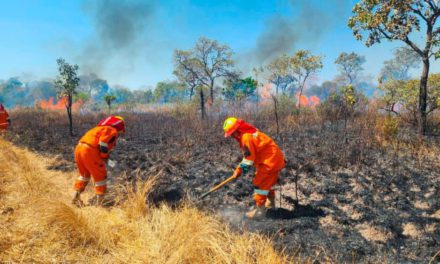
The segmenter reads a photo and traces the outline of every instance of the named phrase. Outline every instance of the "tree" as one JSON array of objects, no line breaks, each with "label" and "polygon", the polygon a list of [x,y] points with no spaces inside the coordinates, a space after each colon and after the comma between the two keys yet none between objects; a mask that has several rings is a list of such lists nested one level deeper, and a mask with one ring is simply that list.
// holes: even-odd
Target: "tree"
[{"label": "tree", "polygon": [[275,85],[276,95],[278,96],[280,89],[284,95],[290,90],[294,84],[296,80],[293,74],[293,68],[291,63],[291,59],[288,55],[283,55],[277,58],[276,58],[265,67],[269,71],[270,75],[268,80]]},{"label": "tree", "polygon": [[197,59],[193,57],[193,51],[188,51],[176,50],[174,54],[174,60],[175,68],[174,73],[178,78],[182,82],[186,84],[190,91],[190,99],[196,90],[199,94],[199,98],[201,114],[202,119],[206,118],[205,117],[205,93],[202,81],[203,75],[201,72],[200,74],[201,68],[196,65],[200,65],[198,64]]},{"label": "tree", "polygon": [[195,88],[201,84],[201,80],[199,77],[198,69],[196,65],[195,59],[191,57],[193,52],[187,51],[176,50],[174,54],[174,59],[175,69],[173,72],[181,83],[184,83],[189,91],[189,96],[191,101],[194,94]]},{"label": "tree", "polygon": [[156,102],[161,103],[169,103],[181,101],[184,99],[185,95],[185,89],[184,85],[178,82],[174,81],[170,82],[158,82],[155,89],[154,90],[153,94]]},{"label": "tree", "polygon": [[[293,72],[292,76],[296,79],[298,90],[299,88],[298,98],[301,98],[306,82],[312,74],[316,73],[323,67],[322,60],[321,56],[312,55],[309,51],[305,50],[299,50],[291,57],[290,62],[292,64]],[[300,106],[300,104],[297,105]]]},{"label": "tree", "polygon": [[135,90],[133,91],[133,95],[135,99],[135,102],[141,104],[146,104],[150,103],[154,101],[154,95],[152,91],[152,90],[147,88],[146,90]]},{"label": "tree", "polygon": [[64,59],[60,58],[57,61],[59,74],[56,79],[54,83],[58,90],[58,97],[64,100],[65,105],[69,121],[69,127],[70,135],[73,136],[72,108],[73,101],[73,97],[76,93],[76,89],[78,85],[80,80],[77,76],[77,72],[79,68],[78,65],[71,65],[67,63]]},{"label": "tree", "polygon": [[[388,111],[402,117],[401,112],[408,112],[410,117],[406,122],[413,123],[417,122],[418,103],[417,80],[396,80],[390,79],[383,83],[379,88],[383,91],[383,95],[381,98],[382,103],[384,103],[384,108]],[[440,108],[440,74],[431,74],[429,77],[427,87],[428,92],[427,105],[427,115]],[[397,105],[402,106],[404,111],[398,111]]]},{"label": "tree", "polygon": [[26,98],[26,91],[25,87],[21,81],[16,77],[11,77],[13,78],[10,78],[4,83],[0,85],[0,95],[3,99],[3,104],[7,107],[12,107],[17,104],[21,104],[23,99]]},{"label": "tree", "polygon": [[409,48],[402,47],[394,50],[394,58],[390,60],[385,61],[380,73],[379,78],[379,82],[383,82],[387,80],[408,80],[409,76],[408,72],[410,69],[419,67],[420,61],[421,63],[420,56],[413,50]]},{"label": "tree", "polygon": [[[419,84],[418,107],[418,129],[419,135],[426,135],[427,113],[427,84],[428,80],[431,56],[438,57],[439,53],[438,46],[440,39],[440,29],[435,27],[440,11],[437,0],[412,0],[400,1],[378,0],[361,0],[361,2],[356,4],[353,9],[354,16],[349,19],[348,25],[353,31],[355,37],[359,40],[365,39],[365,45],[371,46],[385,39],[390,41],[399,40],[403,42],[420,56],[423,66]],[[415,31],[420,31],[422,24],[425,30],[425,34],[422,45],[418,45],[414,40],[410,39],[410,35]]]},{"label": "tree", "polygon": [[119,104],[132,103],[134,103],[135,99],[133,93],[127,88],[123,86],[117,85],[113,88],[112,87],[111,94],[117,97],[116,98],[115,102]]},{"label": "tree", "polygon": [[365,57],[357,54],[353,52],[350,53],[342,52],[335,61],[335,62],[339,67],[339,69],[344,77],[348,80],[348,84],[354,84],[359,74],[363,69],[361,65],[365,63]]},{"label": "tree", "polygon": [[192,90],[199,85],[205,86],[209,89],[211,102],[214,102],[215,81],[219,78],[226,77],[231,73],[234,62],[232,58],[233,53],[229,46],[220,44],[216,41],[201,37],[198,41],[193,49],[186,51],[180,50],[176,50],[174,55],[175,67],[175,71],[176,76],[183,79],[189,86]]},{"label": "tree", "polygon": [[253,77],[248,77],[244,79],[229,79],[225,81],[226,85],[227,86],[222,89],[222,94],[225,98],[226,100],[235,101],[233,100],[241,101],[256,93],[255,92],[257,87],[257,81],[253,79],[251,78]]},{"label": "tree", "polygon": [[102,102],[102,101],[104,97],[109,91],[109,86],[106,80],[104,80],[100,78],[95,74],[94,73],[90,73],[90,74],[80,76],[80,80],[79,84],[78,91],[88,94],[88,97],[92,99],[96,102]]},{"label": "tree", "polygon": [[111,110],[111,106],[112,102],[116,100],[117,99],[115,95],[111,94],[106,94],[104,97],[104,99],[109,109],[110,112]]},{"label": "tree", "polygon": [[57,89],[54,85],[53,81],[34,81],[27,84],[29,87],[29,93],[28,97],[32,100],[32,103],[35,103],[35,101],[43,99],[47,99],[51,97],[56,97],[57,93]]},{"label": "tree", "polygon": [[313,95],[318,97],[322,100],[326,100],[332,92],[336,92],[338,86],[336,82],[330,81],[326,81],[319,85],[313,85],[308,89],[304,92],[307,96],[311,96]]}]

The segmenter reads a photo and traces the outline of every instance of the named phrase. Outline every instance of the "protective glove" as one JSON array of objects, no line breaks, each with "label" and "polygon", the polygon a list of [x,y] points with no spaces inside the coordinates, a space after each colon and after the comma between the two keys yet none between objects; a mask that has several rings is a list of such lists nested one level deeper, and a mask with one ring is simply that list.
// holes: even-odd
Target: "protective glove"
[{"label": "protective glove", "polygon": [[250,170],[251,166],[247,165],[243,163],[240,163],[239,167],[242,169],[242,173],[245,174]]}]

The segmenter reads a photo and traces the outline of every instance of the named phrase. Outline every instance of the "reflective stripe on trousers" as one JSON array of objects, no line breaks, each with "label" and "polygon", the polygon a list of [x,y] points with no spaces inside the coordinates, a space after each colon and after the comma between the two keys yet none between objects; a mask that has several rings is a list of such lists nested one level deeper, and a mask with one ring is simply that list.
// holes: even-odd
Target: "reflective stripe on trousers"
[{"label": "reflective stripe on trousers", "polygon": [[107,180],[103,180],[101,181],[95,182],[95,186],[105,186],[107,182]]},{"label": "reflective stripe on trousers", "polygon": [[84,176],[79,176],[77,179],[78,181],[89,182],[90,180],[90,178],[82,177]]},{"label": "reflective stripe on trousers", "polygon": [[259,195],[263,195],[267,196],[269,193],[269,191],[265,190],[258,189],[254,189],[254,193]]}]

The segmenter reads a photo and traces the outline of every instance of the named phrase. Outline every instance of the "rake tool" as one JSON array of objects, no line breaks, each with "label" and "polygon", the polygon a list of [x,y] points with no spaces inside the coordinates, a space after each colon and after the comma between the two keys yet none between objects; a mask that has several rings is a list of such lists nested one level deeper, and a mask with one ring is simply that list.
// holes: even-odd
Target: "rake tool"
[{"label": "rake tool", "polygon": [[233,175],[217,185],[212,188],[208,191],[203,194],[199,197],[199,200],[201,200],[212,193],[218,190],[230,182],[238,178],[237,176]]}]

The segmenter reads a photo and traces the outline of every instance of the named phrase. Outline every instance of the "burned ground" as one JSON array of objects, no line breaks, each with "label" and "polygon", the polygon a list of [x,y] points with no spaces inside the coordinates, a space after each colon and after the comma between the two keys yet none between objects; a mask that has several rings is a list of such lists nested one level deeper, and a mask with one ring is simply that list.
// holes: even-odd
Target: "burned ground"
[{"label": "burned ground", "polygon": [[[284,248],[289,254],[319,260],[377,262],[390,261],[427,263],[440,248],[440,176],[439,139],[434,137],[421,144],[412,139],[409,132],[402,132],[399,140],[388,143],[382,141],[377,137],[375,129],[375,117],[363,116],[345,126],[328,121],[312,113],[300,118],[288,116],[282,118],[279,135],[273,116],[268,113],[249,114],[242,117],[276,139],[286,155],[287,167],[283,172],[278,194],[277,205],[281,204],[281,208],[269,211],[267,219],[260,221],[248,221],[243,218],[244,212],[252,203],[251,195],[253,191],[250,176],[245,176],[200,202],[196,202],[196,197],[230,175],[241,156],[236,142],[223,138],[221,127],[223,116],[211,117],[206,122],[194,121],[190,115],[171,113],[145,113],[141,114],[126,114],[127,132],[119,142],[111,157],[118,165],[108,173],[115,184],[125,184],[131,182],[137,177],[145,178],[158,176],[157,188],[150,198],[153,203],[165,202],[178,206],[180,202],[188,201],[201,208],[211,211],[229,222],[234,229],[260,232],[272,236],[277,247]],[[44,154],[58,156],[58,161],[49,165],[52,170],[74,170],[73,151],[77,141],[82,134],[97,123],[103,115],[91,114],[74,117],[76,136],[69,138],[67,120],[62,113],[23,110],[12,112],[13,125],[7,136],[13,142]],[[298,176],[298,193],[299,203],[296,206],[295,183]]]}]

